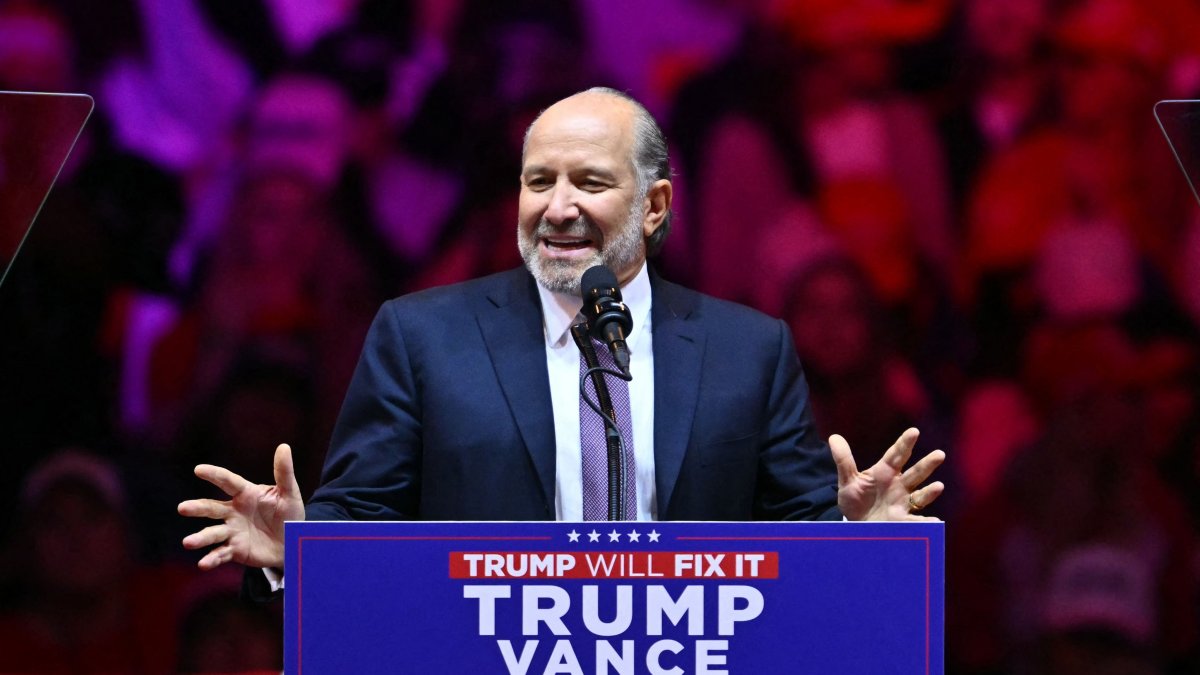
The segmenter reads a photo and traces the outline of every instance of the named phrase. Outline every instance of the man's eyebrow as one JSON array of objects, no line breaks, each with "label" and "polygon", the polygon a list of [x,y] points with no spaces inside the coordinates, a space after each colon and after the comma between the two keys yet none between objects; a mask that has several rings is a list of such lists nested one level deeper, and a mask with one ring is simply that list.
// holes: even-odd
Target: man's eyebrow
[{"label": "man's eyebrow", "polygon": [[585,166],[572,173],[578,175],[589,176],[611,181],[616,181],[616,174],[612,170],[597,166]]},{"label": "man's eyebrow", "polygon": [[[617,181],[616,173],[610,169],[599,166],[591,165],[593,166],[585,166],[571,171],[570,175],[577,177],[584,176],[592,177],[607,181]],[[551,169],[545,165],[533,164],[523,168],[520,175],[523,177],[552,173]]]}]

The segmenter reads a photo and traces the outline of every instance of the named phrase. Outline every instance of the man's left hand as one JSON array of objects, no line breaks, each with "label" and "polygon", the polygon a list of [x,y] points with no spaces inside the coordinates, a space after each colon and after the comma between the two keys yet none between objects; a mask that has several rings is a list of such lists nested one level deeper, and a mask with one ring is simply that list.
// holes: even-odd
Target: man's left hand
[{"label": "man's left hand", "polygon": [[858,470],[849,446],[844,438],[836,434],[830,437],[829,443],[838,473],[838,506],[848,520],[901,521],[937,521],[934,517],[919,516],[916,512],[930,505],[944,491],[944,484],[939,481],[920,487],[946,458],[942,450],[935,450],[904,471],[919,435],[917,428],[906,429],[878,463],[863,471]]}]

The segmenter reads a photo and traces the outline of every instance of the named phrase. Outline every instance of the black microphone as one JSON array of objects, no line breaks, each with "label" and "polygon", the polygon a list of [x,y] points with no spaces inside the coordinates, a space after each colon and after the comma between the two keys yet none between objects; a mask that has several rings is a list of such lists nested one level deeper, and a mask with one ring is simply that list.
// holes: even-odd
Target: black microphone
[{"label": "black microphone", "polygon": [[617,366],[626,377],[630,377],[630,353],[625,340],[633,325],[631,313],[623,302],[617,279],[612,271],[604,265],[596,265],[585,271],[581,279],[581,294],[583,301],[582,313],[586,321],[590,335],[606,343],[611,351]]}]

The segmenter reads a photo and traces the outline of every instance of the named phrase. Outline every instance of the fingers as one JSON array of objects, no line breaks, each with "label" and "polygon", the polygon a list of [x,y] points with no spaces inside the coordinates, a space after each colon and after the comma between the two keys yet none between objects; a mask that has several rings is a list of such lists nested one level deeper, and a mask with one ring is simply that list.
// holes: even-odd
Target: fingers
[{"label": "fingers", "polygon": [[935,469],[943,463],[946,457],[945,453],[940,450],[935,450],[924,457],[901,475],[901,481],[905,488],[910,491],[914,490],[930,477]]},{"label": "fingers", "polygon": [[857,473],[857,467],[850,448],[846,440],[839,435],[835,434],[829,437],[829,445],[833,459],[837,468],[839,488],[851,482]]},{"label": "fingers", "polygon": [[232,511],[230,503],[209,499],[186,500],[179,504],[177,508],[179,514],[184,516],[224,520]]},{"label": "fingers", "polygon": [[917,428],[909,428],[903,432],[897,440],[884,454],[882,461],[895,470],[897,474],[901,473],[909,459],[919,436]]},{"label": "fingers", "polygon": [[225,545],[212,550],[203,557],[198,563],[199,568],[205,571],[212,570],[233,559],[233,551],[231,546]]},{"label": "fingers", "polygon": [[191,549],[197,549],[224,542],[230,537],[230,528],[224,524],[219,524],[207,527],[200,531],[187,536],[182,541],[184,548]]},{"label": "fingers", "polygon": [[[225,521],[205,528],[184,538],[182,542],[185,549],[213,548],[202,557],[197,566],[204,570],[210,570],[236,559],[240,562],[259,559],[261,552],[245,541],[239,542],[237,551],[229,541],[240,534],[251,535],[240,539],[252,539],[256,536],[271,534],[262,523],[255,523],[252,519],[262,520],[272,508],[263,499],[273,492],[264,486],[259,486],[224,468],[202,463],[195,468],[195,475],[219,488],[234,500],[228,501],[209,499],[197,499],[181,502],[176,509],[183,516],[208,518]],[[303,520],[303,504],[296,479],[290,446],[281,443],[276,449],[273,468],[279,494],[285,498],[283,504],[291,510],[298,510]],[[279,510],[281,524],[289,509]]]},{"label": "fingers", "polygon": [[240,476],[224,468],[206,464],[196,466],[194,472],[196,476],[216,486],[231,497],[237,495],[247,487],[250,483]]},{"label": "fingers", "polygon": [[300,491],[295,474],[291,450],[290,446],[285,443],[278,445],[274,457],[273,469],[276,486],[282,498],[294,498],[299,497]]},{"label": "fingers", "polygon": [[910,493],[909,498],[910,502],[909,506],[916,505],[914,511],[926,508],[934,502],[943,492],[945,487],[943,483],[938,481]]}]

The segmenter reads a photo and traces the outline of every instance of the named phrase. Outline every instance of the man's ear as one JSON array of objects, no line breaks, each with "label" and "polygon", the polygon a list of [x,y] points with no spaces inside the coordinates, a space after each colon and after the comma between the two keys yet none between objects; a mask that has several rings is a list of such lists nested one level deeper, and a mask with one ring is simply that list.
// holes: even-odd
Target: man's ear
[{"label": "man's ear", "polygon": [[650,187],[645,198],[645,215],[643,221],[643,237],[650,237],[659,227],[670,211],[673,195],[672,183],[667,179],[660,179]]}]

